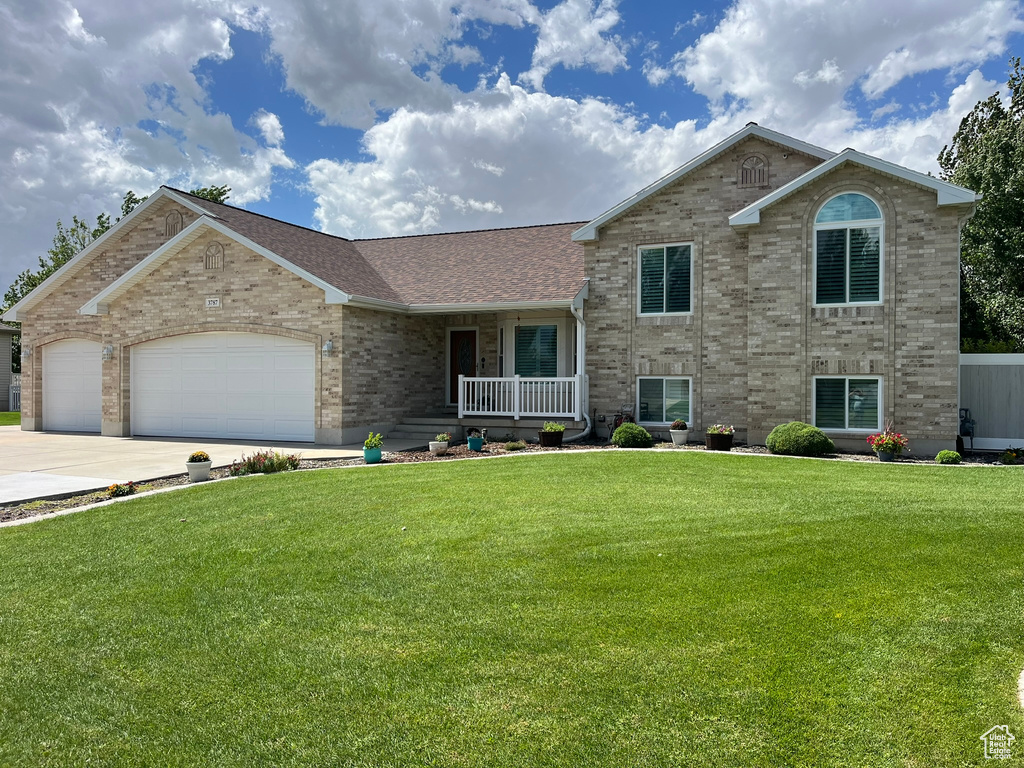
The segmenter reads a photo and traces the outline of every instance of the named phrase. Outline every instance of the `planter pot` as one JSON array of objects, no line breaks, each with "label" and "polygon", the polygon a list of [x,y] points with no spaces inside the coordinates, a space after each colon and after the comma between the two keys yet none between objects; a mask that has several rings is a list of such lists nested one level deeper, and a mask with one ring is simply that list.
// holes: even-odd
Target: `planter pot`
[{"label": "planter pot", "polygon": [[186,467],[188,471],[190,482],[200,482],[208,480],[212,463],[212,461],[206,461],[204,462],[186,462]]},{"label": "planter pot", "polygon": [[540,444],[543,447],[559,447],[562,443],[564,432],[560,431],[540,431],[538,432]]},{"label": "planter pot", "polygon": [[734,434],[706,434],[706,449],[714,451],[730,451],[733,443]]},{"label": "planter pot", "polygon": [[686,444],[688,440],[689,430],[673,430],[669,429],[673,445],[681,446]]},{"label": "planter pot", "polygon": [[467,442],[469,450],[479,452],[483,450],[484,441],[483,437],[468,437]]},{"label": "planter pot", "polygon": [[895,454],[891,452],[883,451],[877,451],[877,455],[880,462],[891,462],[895,460]]},{"label": "planter pot", "polygon": [[364,460],[366,464],[374,464],[381,461],[382,452],[382,448],[364,448]]},{"label": "planter pot", "polygon": [[429,451],[434,455],[441,455],[445,454],[448,448],[448,442],[444,441],[429,441]]}]

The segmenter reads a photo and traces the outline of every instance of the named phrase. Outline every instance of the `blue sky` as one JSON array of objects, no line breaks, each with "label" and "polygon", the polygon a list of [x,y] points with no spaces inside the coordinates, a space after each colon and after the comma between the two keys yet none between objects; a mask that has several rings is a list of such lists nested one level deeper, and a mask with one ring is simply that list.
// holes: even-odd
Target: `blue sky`
[{"label": "blue sky", "polygon": [[851,146],[919,170],[937,172],[935,158],[973,104],[1004,86],[1010,56],[1019,53],[1024,15],[1018,2],[739,0],[729,3],[636,2],[608,0],[334,0],[266,0],[248,5],[236,0],[167,0],[156,5],[110,0],[12,0],[0,7],[0,120],[0,282],[5,286],[50,245],[56,219],[116,210],[125,189],[147,194],[163,183],[186,187],[228,183],[236,205],[345,236],[362,237],[589,219],[752,121],[832,150]]}]

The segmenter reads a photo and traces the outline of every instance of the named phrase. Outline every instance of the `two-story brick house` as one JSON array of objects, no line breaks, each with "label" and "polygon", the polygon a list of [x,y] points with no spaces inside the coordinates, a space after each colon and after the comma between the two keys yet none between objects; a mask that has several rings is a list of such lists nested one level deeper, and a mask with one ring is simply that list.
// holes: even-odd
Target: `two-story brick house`
[{"label": "two-story brick house", "polygon": [[863,449],[863,437],[891,420],[922,453],[953,445],[957,411],[959,228],[973,210],[975,193],[850,150],[835,154],[752,124],[589,223],[349,241],[163,188],[4,316],[23,323],[23,428],[71,429],[106,433],[344,442],[449,408],[448,421],[520,426],[553,416],[582,426],[631,402],[640,421],[657,430],[682,417],[699,430],[719,421],[736,425],[740,438],[759,443],[776,424],[796,418],[818,424],[841,443]]}]

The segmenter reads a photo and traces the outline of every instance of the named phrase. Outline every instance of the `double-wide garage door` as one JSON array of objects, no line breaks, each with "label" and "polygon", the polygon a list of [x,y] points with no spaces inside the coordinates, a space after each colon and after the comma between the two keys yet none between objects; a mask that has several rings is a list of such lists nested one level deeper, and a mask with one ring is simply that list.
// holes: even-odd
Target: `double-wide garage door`
[{"label": "double-wide garage door", "polygon": [[240,333],[201,333],[170,337],[134,346],[131,355],[131,422],[134,435],[221,438],[239,438],[251,440],[314,441],[314,344],[277,336]]}]

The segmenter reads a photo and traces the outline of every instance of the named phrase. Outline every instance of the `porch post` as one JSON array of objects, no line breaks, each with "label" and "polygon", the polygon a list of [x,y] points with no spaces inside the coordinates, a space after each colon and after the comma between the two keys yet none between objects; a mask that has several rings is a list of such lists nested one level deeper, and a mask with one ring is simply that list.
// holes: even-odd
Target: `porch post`
[{"label": "porch post", "polygon": [[516,374],[514,378],[513,407],[515,420],[519,420],[521,415],[521,390],[520,375]]},{"label": "porch post", "polygon": [[464,375],[459,373],[458,380],[458,418],[461,419],[464,417]]}]

